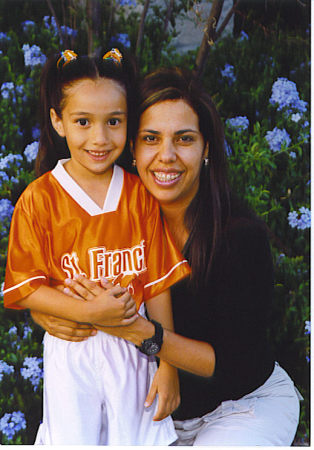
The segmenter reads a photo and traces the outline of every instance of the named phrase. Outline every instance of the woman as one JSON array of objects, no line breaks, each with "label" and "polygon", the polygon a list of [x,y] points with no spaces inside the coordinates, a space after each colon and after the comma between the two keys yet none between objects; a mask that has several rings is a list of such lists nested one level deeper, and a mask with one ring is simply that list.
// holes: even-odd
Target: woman
[{"label": "woman", "polygon": [[[165,329],[161,349],[157,355],[180,369],[181,404],[173,413],[178,437],[177,445],[291,445],[297,428],[299,415],[299,399],[292,381],[283,369],[273,360],[266,337],[273,287],[272,262],[265,225],[231,196],[227,180],[223,130],[218,114],[210,97],[191,74],[177,69],[161,69],[145,78],[141,86],[139,127],[135,140],[134,157],[138,172],[145,186],[158,201],[178,247],[187,258],[192,269],[191,278],[175,285],[171,291],[176,334]],[[85,329],[74,323],[36,315],[35,320],[51,333],[59,337],[71,340],[86,338],[95,331],[86,324]],[[154,325],[140,316],[131,326],[107,328],[108,333],[118,335],[138,345],[154,335]],[[101,294],[101,288],[82,278],[70,285],[76,292],[87,299]]]}]

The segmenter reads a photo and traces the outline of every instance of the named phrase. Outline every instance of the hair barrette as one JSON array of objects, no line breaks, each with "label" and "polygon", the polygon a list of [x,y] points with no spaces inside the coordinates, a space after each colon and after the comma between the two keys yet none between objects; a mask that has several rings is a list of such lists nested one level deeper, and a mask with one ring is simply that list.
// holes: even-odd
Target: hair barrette
[{"label": "hair barrette", "polygon": [[120,51],[116,48],[112,48],[111,50],[106,53],[103,57],[103,60],[112,60],[115,64],[120,65],[121,65],[121,61],[123,58],[123,56]]},{"label": "hair barrette", "polygon": [[64,66],[73,60],[76,60],[78,56],[74,51],[70,50],[66,50],[61,52],[61,55],[57,62],[57,67],[59,68],[61,62],[63,61],[63,63],[62,67]]}]

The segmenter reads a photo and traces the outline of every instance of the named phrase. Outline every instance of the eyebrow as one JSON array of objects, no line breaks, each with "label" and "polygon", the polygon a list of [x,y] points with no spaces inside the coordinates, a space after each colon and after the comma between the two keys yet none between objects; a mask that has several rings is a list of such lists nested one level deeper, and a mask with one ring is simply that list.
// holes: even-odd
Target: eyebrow
[{"label": "eyebrow", "polygon": [[[122,115],[126,115],[128,114],[124,111],[113,111],[105,115],[110,116]],[[78,111],[77,112],[73,112],[69,115],[72,116],[84,115],[88,115],[93,114],[90,112]]]},{"label": "eyebrow", "polygon": [[[185,133],[190,132],[195,133],[199,133],[199,131],[192,129],[182,129],[184,130],[179,130],[174,133],[176,135],[184,134]],[[141,133],[146,132],[157,135],[160,135],[161,133],[161,132],[154,130],[146,129],[142,129],[144,130],[140,130]]]}]

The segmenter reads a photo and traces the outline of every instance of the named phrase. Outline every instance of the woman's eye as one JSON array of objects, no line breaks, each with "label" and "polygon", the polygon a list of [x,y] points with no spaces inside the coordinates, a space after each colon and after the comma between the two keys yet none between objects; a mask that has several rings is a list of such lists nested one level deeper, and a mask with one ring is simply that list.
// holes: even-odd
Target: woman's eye
[{"label": "woman's eye", "polygon": [[146,143],[152,143],[156,142],[156,137],[153,135],[146,135],[148,136],[144,136],[143,139]]},{"label": "woman's eye", "polygon": [[108,120],[108,124],[111,126],[117,126],[120,122],[120,120],[116,118],[112,118]]},{"label": "woman's eye", "polygon": [[81,118],[83,119],[78,119],[77,122],[80,125],[84,127],[84,126],[88,125],[89,121],[88,123],[88,119]]},{"label": "woman's eye", "polygon": [[182,135],[184,136],[180,136],[178,140],[180,142],[184,143],[188,143],[193,142],[193,137],[188,135]]}]

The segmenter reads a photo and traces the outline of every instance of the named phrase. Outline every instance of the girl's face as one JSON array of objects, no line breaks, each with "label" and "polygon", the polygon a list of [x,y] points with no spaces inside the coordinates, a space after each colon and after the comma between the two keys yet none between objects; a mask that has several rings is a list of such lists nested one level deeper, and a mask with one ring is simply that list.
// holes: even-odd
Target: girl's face
[{"label": "girl's face", "polygon": [[139,174],[145,186],[156,199],[160,202],[161,206],[168,205],[185,209],[191,202],[198,190],[200,173],[203,162],[208,153],[208,145],[205,146],[204,140],[199,128],[199,122],[197,114],[184,100],[167,100],[155,104],[145,110],[140,119],[139,129],[135,145],[135,156]]},{"label": "girl's face", "polygon": [[71,159],[67,167],[72,175],[79,177],[87,177],[91,175],[105,175],[111,176],[112,165],[123,151],[126,142],[127,130],[127,107],[125,90],[115,81],[108,79],[101,78],[96,80],[84,79],[75,82],[65,89],[65,100],[61,118],[57,114],[53,108],[50,113],[53,126],[61,137],[65,137],[71,154]]}]

